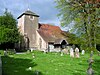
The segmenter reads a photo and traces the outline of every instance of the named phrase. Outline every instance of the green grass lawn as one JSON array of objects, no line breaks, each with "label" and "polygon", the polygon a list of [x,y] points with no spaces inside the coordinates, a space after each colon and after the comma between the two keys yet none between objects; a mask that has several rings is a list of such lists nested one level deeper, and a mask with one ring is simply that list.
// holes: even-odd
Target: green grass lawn
[{"label": "green grass lawn", "polygon": [[[4,56],[2,56],[3,71],[3,75],[36,75],[36,71],[40,72],[39,73],[39,75],[86,75],[86,71],[88,67],[88,63],[87,61],[89,58],[90,57],[89,54],[85,54],[84,56],[80,56],[80,58],[70,58],[70,56],[68,55],[60,56],[60,53],[52,53],[44,54],[43,52],[35,51],[35,52],[31,53],[19,54],[9,55],[8,57]],[[95,53],[93,57],[94,61],[93,66],[92,66],[95,71],[95,75],[100,75],[100,56],[99,56],[96,54]],[[35,54],[35,58],[32,57],[32,55],[33,53]],[[33,68],[30,71],[29,67]],[[2,52],[1,53],[2,55]]]}]

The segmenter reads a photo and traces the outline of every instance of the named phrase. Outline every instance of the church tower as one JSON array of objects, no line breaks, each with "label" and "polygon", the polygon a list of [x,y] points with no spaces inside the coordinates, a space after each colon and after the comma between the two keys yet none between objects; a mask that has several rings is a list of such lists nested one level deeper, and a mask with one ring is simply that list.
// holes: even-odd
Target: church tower
[{"label": "church tower", "polygon": [[37,47],[36,42],[37,36],[36,32],[38,29],[38,20],[39,16],[33,12],[29,10],[26,11],[20,15],[17,19],[18,19],[18,25],[19,31],[23,36],[27,36],[27,37],[29,41],[29,48],[32,49],[36,49]]}]

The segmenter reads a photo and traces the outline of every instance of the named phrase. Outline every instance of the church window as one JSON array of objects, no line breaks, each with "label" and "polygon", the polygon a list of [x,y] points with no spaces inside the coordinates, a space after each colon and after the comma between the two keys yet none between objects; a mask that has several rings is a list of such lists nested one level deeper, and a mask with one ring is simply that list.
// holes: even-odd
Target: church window
[{"label": "church window", "polygon": [[34,16],[30,15],[30,19],[34,20]]}]

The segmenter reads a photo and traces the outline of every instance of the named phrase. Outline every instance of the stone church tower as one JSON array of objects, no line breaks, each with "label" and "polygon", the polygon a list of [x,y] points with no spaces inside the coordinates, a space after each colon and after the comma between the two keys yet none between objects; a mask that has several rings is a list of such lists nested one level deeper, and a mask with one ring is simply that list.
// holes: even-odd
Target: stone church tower
[{"label": "stone church tower", "polygon": [[[39,16],[33,12],[32,12],[29,10],[28,10],[23,13],[18,17],[18,24],[19,32],[24,36],[24,40],[25,38],[27,43],[28,41],[28,45],[30,49],[37,49],[37,43],[36,45],[37,39],[36,41],[37,37],[37,33],[36,35],[37,32],[36,32],[38,29],[38,20]],[[27,47],[27,46],[26,45],[26,47]]]}]

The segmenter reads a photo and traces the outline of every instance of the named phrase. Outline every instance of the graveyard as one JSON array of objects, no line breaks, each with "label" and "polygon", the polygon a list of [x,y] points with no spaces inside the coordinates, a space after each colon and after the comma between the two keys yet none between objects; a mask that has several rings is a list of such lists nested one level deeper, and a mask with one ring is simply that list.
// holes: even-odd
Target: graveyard
[{"label": "graveyard", "polygon": [[[0,51],[2,59],[3,73],[2,71],[3,75],[87,75],[87,72],[86,72],[89,66],[89,65],[88,61],[90,57],[90,53],[85,53],[84,55],[80,53],[80,57],[78,58],[74,57],[70,57],[70,55],[69,54],[65,54],[61,55],[61,53],[57,53],[53,52],[49,53],[45,53],[38,51],[29,52],[19,53],[9,55],[5,56],[4,55],[3,51],[1,49]],[[94,53],[92,58],[93,58],[92,69],[93,69],[95,74],[93,75],[100,75],[100,56],[96,53]]]},{"label": "graveyard", "polygon": [[100,15],[100,0],[1,0],[0,11],[0,75],[100,75]]}]

